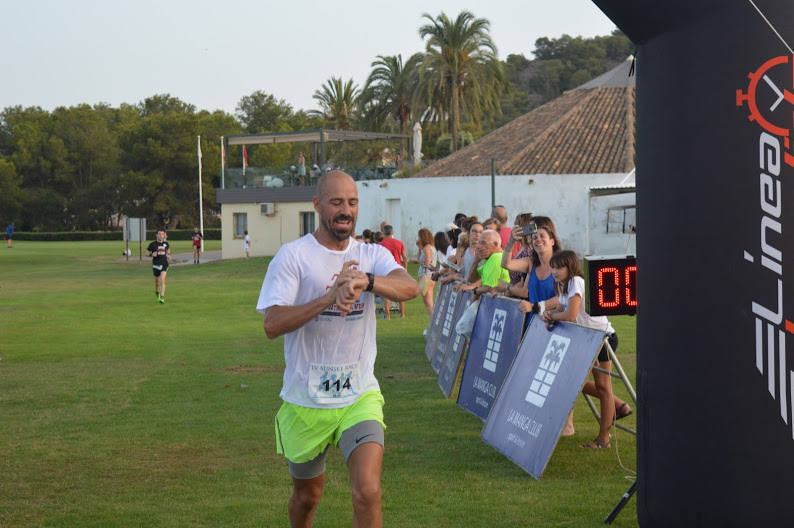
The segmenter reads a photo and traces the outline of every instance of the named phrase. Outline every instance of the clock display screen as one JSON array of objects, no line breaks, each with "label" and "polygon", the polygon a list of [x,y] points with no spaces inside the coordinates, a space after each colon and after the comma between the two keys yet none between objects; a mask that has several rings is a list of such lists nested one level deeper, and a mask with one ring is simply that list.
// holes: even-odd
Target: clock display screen
[{"label": "clock display screen", "polygon": [[593,316],[604,315],[627,315],[636,314],[637,304],[636,290],[637,270],[636,258],[632,256],[589,256],[584,258],[584,271],[587,288],[586,308],[588,313]]}]

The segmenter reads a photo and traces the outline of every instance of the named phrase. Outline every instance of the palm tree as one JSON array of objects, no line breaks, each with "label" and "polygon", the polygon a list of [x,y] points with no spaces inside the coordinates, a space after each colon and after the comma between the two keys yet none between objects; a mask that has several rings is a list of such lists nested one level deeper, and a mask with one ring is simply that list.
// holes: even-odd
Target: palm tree
[{"label": "palm tree", "polygon": [[[366,119],[375,124],[381,125],[389,118],[393,118],[398,124],[400,134],[406,134],[410,132],[410,120],[412,112],[412,102],[417,84],[420,65],[423,59],[422,53],[415,53],[404,64],[400,54],[393,56],[384,56],[378,55],[376,60],[371,63],[372,70],[359,97],[360,104]],[[407,148],[406,142],[403,138],[401,142],[401,158],[405,160]]]},{"label": "palm tree", "polygon": [[313,110],[308,114],[323,117],[334,124],[335,129],[349,129],[356,116],[356,101],[359,91],[357,86],[353,84],[353,79],[349,79],[345,84],[341,78],[332,77],[323,85],[321,90],[316,90],[312,97],[320,103],[321,111]]},{"label": "palm tree", "polygon": [[453,22],[443,12],[435,18],[426,13],[422,16],[430,22],[418,28],[421,39],[427,37],[425,57],[423,63],[423,77],[420,87],[424,90],[431,109],[443,108],[452,138],[452,149],[457,149],[461,117],[462,112],[479,126],[480,118],[485,110],[500,112],[499,95],[507,86],[501,64],[497,58],[497,49],[489,34],[490,24],[487,19],[477,18],[469,11],[462,11]]}]

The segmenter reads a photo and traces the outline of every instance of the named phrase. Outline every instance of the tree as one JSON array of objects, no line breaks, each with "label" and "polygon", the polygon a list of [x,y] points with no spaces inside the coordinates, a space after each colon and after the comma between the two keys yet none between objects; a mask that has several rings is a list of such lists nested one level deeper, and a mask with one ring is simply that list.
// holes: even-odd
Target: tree
[{"label": "tree", "polygon": [[6,225],[13,221],[19,222],[17,218],[22,208],[23,195],[19,186],[22,179],[17,173],[13,164],[0,154],[0,225]]},{"label": "tree", "polygon": [[[359,99],[365,118],[374,123],[382,124],[389,118],[393,118],[397,123],[401,134],[410,134],[410,120],[412,113],[412,103],[418,79],[419,68],[423,59],[422,53],[413,54],[404,64],[401,55],[391,56],[385,56],[378,55],[376,60],[371,63],[372,70],[366,82]],[[406,141],[401,139],[401,156],[404,160],[407,155]]]},{"label": "tree", "polygon": [[49,113],[39,107],[24,108],[17,106],[6,108],[0,117],[8,134],[5,149],[7,155],[23,179],[21,188],[48,188],[62,194],[68,190],[68,175],[71,170],[67,158],[67,152],[63,141],[52,132],[52,125]]},{"label": "tree", "polygon": [[[443,95],[453,148],[457,148],[462,113],[478,124],[484,111],[499,113],[499,96],[506,85],[501,63],[497,59],[497,49],[489,34],[490,24],[487,19],[477,18],[469,11],[462,11],[453,22],[443,12],[435,18],[426,13],[422,16],[431,22],[419,28],[420,37],[427,40],[423,64],[425,81],[422,85],[428,97]],[[431,99],[428,106],[434,106]]]},{"label": "tree", "polygon": [[[156,105],[157,111],[144,111],[141,118],[121,132],[119,139],[123,172],[120,180],[123,199],[122,211],[129,216],[145,216],[157,226],[177,226],[182,217],[195,218],[195,206],[197,194],[196,176],[198,169],[196,143],[198,116],[190,110],[193,106],[169,97],[166,105]],[[146,99],[138,108],[147,108],[147,102],[160,97]]]},{"label": "tree", "polygon": [[333,77],[324,84],[320,90],[315,91],[313,98],[318,101],[321,111],[313,110],[308,113],[314,116],[323,117],[333,125],[335,129],[348,129],[357,117],[356,102],[359,92],[358,88],[350,78],[346,83],[340,78]]},{"label": "tree", "polygon": [[69,169],[64,182],[68,187],[64,193],[67,203],[64,219],[68,229],[103,229],[109,226],[113,217],[119,212],[118,208],[119,204],[114,198],[119,168],[118,160],[119,155],[116,137],[110,130],[109,116],[85,104],[74,107],[58,107],[51,116],[53,134],[63,141]]},{"label": "tree", "polygon": [[278,132],[282,124],[289,121],[293,114],[292,106],[282,99],[278,100],[272,95],[258,90],[248,96],[242,97],[236,108],[236,116],[249,134]]},{"label": "tree", "polygon": [[157,94],[147,98],[137,106],[141,116],[145,117],[157,114],[179,113],[184,114],[194,114],[196,110],[194,105],[184,102],[179,99],[168,94]]}]

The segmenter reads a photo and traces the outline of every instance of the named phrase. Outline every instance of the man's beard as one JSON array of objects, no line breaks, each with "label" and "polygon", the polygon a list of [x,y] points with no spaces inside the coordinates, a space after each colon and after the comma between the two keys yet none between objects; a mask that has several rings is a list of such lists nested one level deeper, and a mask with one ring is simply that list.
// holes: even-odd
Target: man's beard
[{"label": "man's beard", "polygon": [[[327,232],[339,241],[347,240],[353,232],[355,227],[355,220],[352,216],[344,215],[338,215],[331,219],[326,219],[324,222]],[[350,227],[347,229],[335,229],[332,224],[337,221],[350,221]]]}]

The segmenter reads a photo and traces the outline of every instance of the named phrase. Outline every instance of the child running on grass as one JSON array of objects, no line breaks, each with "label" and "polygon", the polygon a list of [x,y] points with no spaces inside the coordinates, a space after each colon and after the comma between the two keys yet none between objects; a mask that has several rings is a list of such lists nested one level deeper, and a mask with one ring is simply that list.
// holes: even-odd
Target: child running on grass
[{"label": "child running on grass", "polygon": [[165,292],[167,271],[170,263],[170,245],[166,240],[167,236],[165,230],[162,229],[157,231],[156,236],[157,240],[150,243],[147,248],[148,256],[154,258],[152,262],[155,287],[156,301],[162,304],[165,302]]},{"label": "child running on grass", "polygon": [[[613,351],[617,349],[618,337],[606,316],[591,317],[585,310],[583,303],[585,284],[579,260],[574,251],[564,250],[556,253],[551,257],[550,264],[558,295],[558,305],[543,313],[543,319],[549,326],[558,321],[570,321],[585,327],[603,331],[607,334],[608,342]],[[612,389],[610,374],[593,370],[594,384],[588,381],[583,388],[583,393],[600,398],[600,411],[601,417],[599,434],[594,440],[581,446],[583,448],[610,448],[610,430],[615,416],[622,418],[632,413],[626,402],[619,400],[617,406]],[[601,347],[598,358],[598,366],[606,371],[611,371],[611,361],[605,346]],[[568,419],[572,428],[572,411]]]}]

